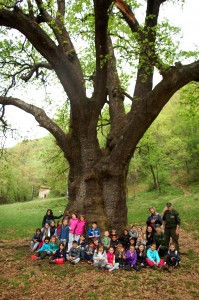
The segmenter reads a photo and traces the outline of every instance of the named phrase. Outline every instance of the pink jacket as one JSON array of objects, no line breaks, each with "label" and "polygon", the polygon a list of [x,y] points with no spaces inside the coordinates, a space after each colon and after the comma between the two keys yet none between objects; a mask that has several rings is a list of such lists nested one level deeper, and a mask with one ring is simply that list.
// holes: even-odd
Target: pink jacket
[{"label": "pink jacket", "polygon": [[75,230],[75,234],[77,235],[81,235],[85,233],[85,227],[86,221],[84,220],[78,220],[78,222]]},{"label": "pink jacket", "polygon": [[75,234],[75,232],[76,226],[78,222],[78,218],[74,219],[71,218],[69,222],[70,230],[69,228],[69,233],[71,233]]}]

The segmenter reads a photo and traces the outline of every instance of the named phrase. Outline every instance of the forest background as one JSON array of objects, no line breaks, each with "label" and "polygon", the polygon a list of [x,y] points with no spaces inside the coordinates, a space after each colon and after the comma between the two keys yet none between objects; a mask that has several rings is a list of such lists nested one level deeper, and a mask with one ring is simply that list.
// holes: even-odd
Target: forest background
[{"label": "forest background", "polygon": [[[167,193],[172,186],[188,186],[191,184],[198,184],[199,172],[199,83],[192,83],[182,89],[173,96],[172,100],[168,103],[141,140],[138,145],[129,167],[128,184],[129,189],[134,193],[134,187],[140,185],[145,191],[157,191],[157,194]],[[25,140],[12,148],[3,149],[1,157],[0,182],[0,204],[28,201],[38,197],[40,186],[46,186],[51,188],[51,197],[67,196],[67,187],[68,167],[61,151],[56,145],[52,136],[49,135],[43,138],[32,140]],[[105,126],[109,121],[108,111],[104,110],[103,114],[98,123],[98,137],[102,148],[109,130],[109,126]],[[63,111],[59,110],[55,117],[58,123],[63,121]],[[67,115],[66,113],[64,119],[66,121]],[[128,110],[128,104],[125,109]]]}]

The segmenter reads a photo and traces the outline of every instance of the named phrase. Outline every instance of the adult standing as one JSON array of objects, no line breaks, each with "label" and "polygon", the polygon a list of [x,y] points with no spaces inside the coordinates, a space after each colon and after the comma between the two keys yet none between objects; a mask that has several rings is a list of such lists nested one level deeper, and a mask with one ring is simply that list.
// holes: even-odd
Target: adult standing
[{"label": "adult standing", "polygon": [[147,219],[146,222],[147,226],[151,226],[153,230],[153,232],[156,232],[155,225],[156,227],[156,224],[162,225],[162,216],[158,213],[156,211],[154,207],[152,206],[149,207],[150,215]]},{"label": "adult standing", "polygon": [[170,239],[171,237],[174,244],[175,242],[176,248],[179,252],[179,242],[178,244],[179,237],[180,219],[179,213],[174,209],[173,210],[173,206],[171,202],[167,202],[166,207],[163,213],[163,227],[165,235],[166,246],[169,247]]},{"label": "adult standing", "polygon": [[64,215],[62,214],[58,216],[56,216],[54,215],[52,210],[50,209],[48,209],[44,217],[43,216],[42,227],[44,227],[47,222],[50,226],[51,221],[54,221],[55,219],[59,219]]}]

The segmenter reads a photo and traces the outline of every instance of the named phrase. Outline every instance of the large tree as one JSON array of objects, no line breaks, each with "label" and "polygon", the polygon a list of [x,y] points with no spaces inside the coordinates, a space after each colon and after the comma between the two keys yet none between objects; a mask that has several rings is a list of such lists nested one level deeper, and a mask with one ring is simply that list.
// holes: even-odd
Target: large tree
[{"label": "large tree", "polygon": [[[165,0],[153,0],[141,1],[146,11],[144,24],[140,24],[135,16],[135,9],[138,5],[138,1],[110,0],[56,0],[29,0],[5,1],[0,3],[0,24],[2,28],[3,40],[0,45],[3,49],[1,63],[2,70],[1,77],[12,76],[12,82],[0,97],[1,111],[1,119],[5,126],[4,117],[6,105],[13,105],[33,115],[39,124],[50,132],[56,140],[70,166],[68,188],[69,198],[68,209],[78,213],[85,213],[88,221],[97,220],[102,227],[113,227],[120,228],[126,225],[127,221],[126,190],[126,179],[130,160],[140,139],[174,93],[189,82],[199,80],[199,60],[186,65],[179,62],[170,67],[172,53],[174,48],[169,38],[171,28],[170,24],[158,26],[159,12],[163,2],[168,3],[172,9],[173,1]],[[70,125],[67,132],[47,116],[44,110],[8,94],[8,90],[18,78],[26,82],[45,73],[44,69],[53,70],[60,82],[70,102]],[[122,56],[129,61],[133,78],[135,64],[137,64],[134,92],[127,92],[117,70]],[[110,128],[107,138],[105,147],[100,147],[97,132],[98,121],[105,104],[109,107],[109,124]],[[17,47],[8,43],[9,38],[8,29],[14,29],[21,33],[26,38]],[[87,61],[81,58],[80,53],[74,47],[75,37],[87,44]],[[153,87],[154,69],[159,70],[162,80]],[[132,100],[129,112],[125,112],[124,100],[125,96]],[[93,92],[89,98],[86,93],[86,86]],[[164,41],[170,44],[164,46]],[[93,53],[95,58],[93,63]],[[17,57],[13,56],[18,53]]]}]

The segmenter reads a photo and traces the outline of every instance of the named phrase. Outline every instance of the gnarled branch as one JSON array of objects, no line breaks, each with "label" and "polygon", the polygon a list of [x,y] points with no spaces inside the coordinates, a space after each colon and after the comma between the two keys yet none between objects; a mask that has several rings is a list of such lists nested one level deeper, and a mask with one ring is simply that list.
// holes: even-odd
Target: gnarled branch
[{"label": "gnarled branch", "polygon": [[12,105],[19,108],[28,113],[34,116],[36,121],[38,122],[40,126],[48,130],[55,138],[57,142],[57,143],[64,153],[66,158],[69,159],[71,155],[70,156],[69,138],[67,134],[54,122],[47,116],[43,109],[31,104],[29,104],[20,99],[12,97],[4,97],[0,96],[0,103],[4,106],[8,105]]},{"label": "gnarled branch", "polygon": [[31,79],[31,78],[35,72],[38,74],[38,70],[41,68],[45,68],[46,69],[51,70],[53,69],[51,65],[47,63],[43,62],[36,64],[32,66],[26,67],[27,68],[25,69],[30,71],[25,74],[27,75],[21,75],[21,77],[20,78],[26,82]]}]

